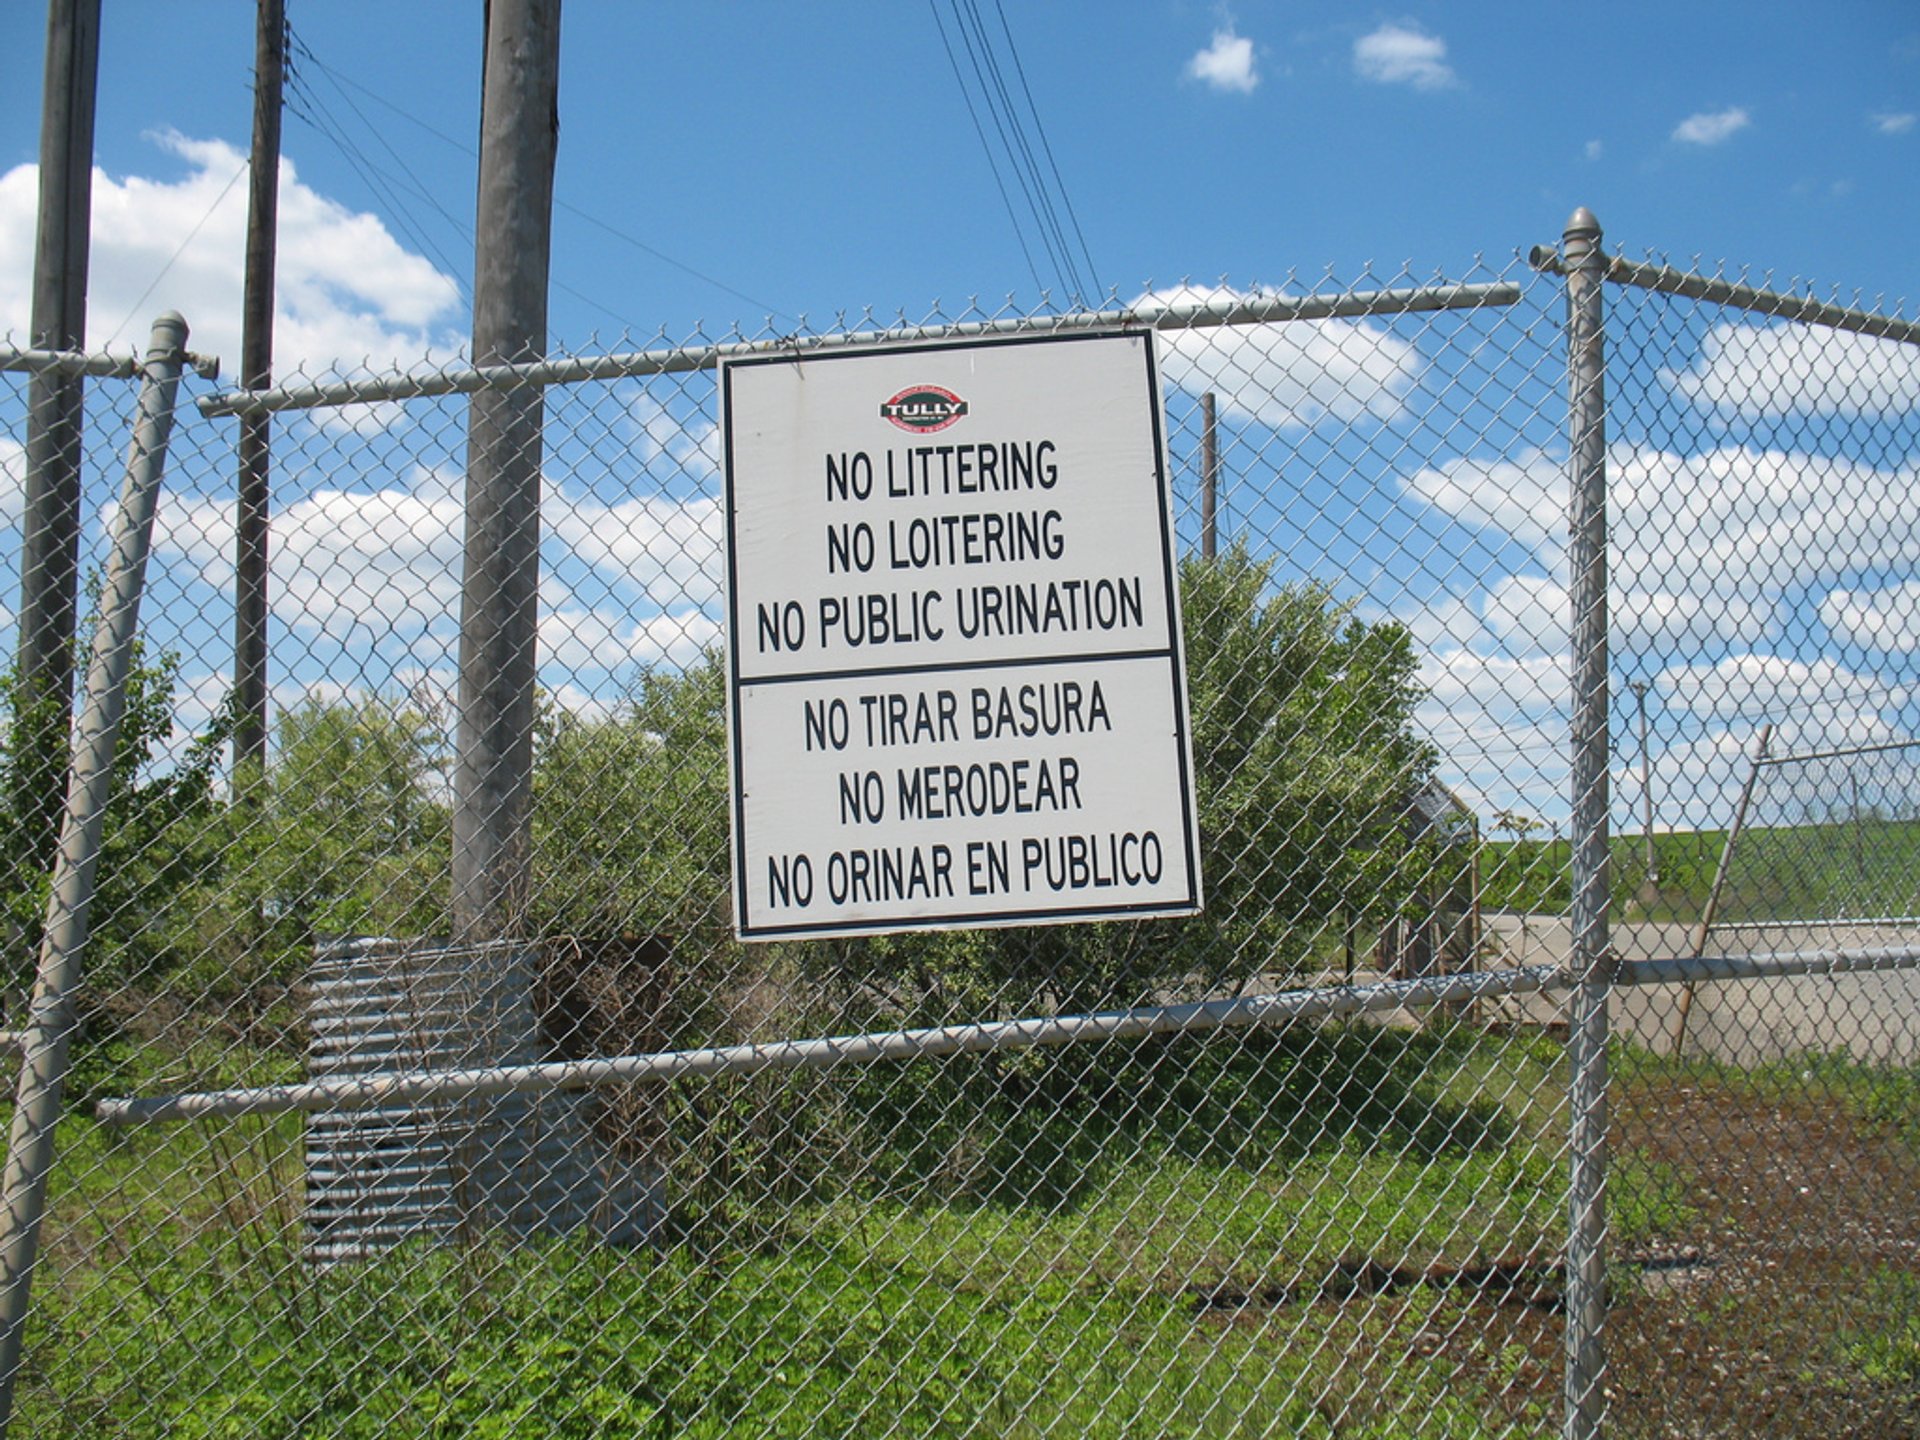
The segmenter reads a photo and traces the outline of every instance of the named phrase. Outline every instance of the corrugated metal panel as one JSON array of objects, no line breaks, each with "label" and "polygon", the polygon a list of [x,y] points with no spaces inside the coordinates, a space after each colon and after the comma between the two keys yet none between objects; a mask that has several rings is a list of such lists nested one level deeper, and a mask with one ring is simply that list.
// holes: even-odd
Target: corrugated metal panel
[{"label": "corrugated metal panel", "polygon": [[[593,1136],[582,1096],[564,1094],[536,1098],[513,1095],[312,1116],[306,1131],[307,1254],[317,1264],[365,1258],[418,1235],[566,1233],[589,1229],[617,1243],[641,1243],[651,1234],[663,1210],[660,1180],[642,1167],[608,1154]],[[380,939],[337,943],[319,950],[309,989],[310,1072],[316,1079],[445,1068],[532,1063],[543,1058],[532,996],[539,952],[528,946],[435,947]]]}]

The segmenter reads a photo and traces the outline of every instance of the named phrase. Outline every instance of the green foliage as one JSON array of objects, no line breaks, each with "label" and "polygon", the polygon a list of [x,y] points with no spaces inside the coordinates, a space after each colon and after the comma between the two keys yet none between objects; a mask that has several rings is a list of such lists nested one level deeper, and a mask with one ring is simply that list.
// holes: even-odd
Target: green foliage
[{"label": "green foliage", "polygon": [[281,717],[273,765],[242,787],[234,816],[244,850],[230,891],[260,942],[308,952],[316,938],[375,933],[418,935],[443,933],[450,822],[445,795],[448,742],[440,719],[418,704],[367,697],[329,702],[311,701]]},{"label": "green foliage", "polygon": [[[1417,665],[1409,635],[1397,625],[1362,623],[1320,586],[1273,586],[1270,567],[1237,545],[1216,560],[1187,560],[1181,577],[1208,913],[1193,921],[1015,928],[783,946],[793,968],[839,995],[839,1012],[925,1021],[1008,1010],[1098,1008],[1300,966],[1335,913],[1390,912],[1414,891],[1429,860],[1401,823],[1403,803],[1432,767],[1432,754],[1411,732]],[[652,674],[618,716],[596,721],[550,712],[541,731],[535,775],[533,929],[540,934],[670,934],[686,964],[719,982],[745,968],[730,936],[723,670],[716,654],[682,675]]]},{"label": "green foliage", "polygon": [[[1339,1262],[1372,1255],[1417,1271],[1422,1256],[1472,1261],[1487,1238],[1547,1256],[1563,1218],[1555,1129],[1527,1107],[1555,1064],[1555,1049],[1472,1035],[1306,1027],[1048,1051],[1010,1074],[971,1056],[945,1065],[790,1076],[792,1101],[820,1114],[829,1091],[845,1098],[846,1162],[886,1152],[866,1188],[795,1186],[766,1209],[780,1231],[690,1221],[685,1242],[624,1252],[584,1238],[407,1246],[375,1262],[314,1271],[297,1256],[300,1128],[289,1119],[109,1136],[86,1120],[69,1124],[76,1186],[61,1193],[52,1243],[62,1281],[41,1290],[17,1423],[34,1436],[533,1436],[1094,1435],[1361,1435],[1505,1433],[1499,1383],[1477,1396],[1463,1377],[1493,1373],[1503,1345],[1469,1290],[1402,1281],[1387,1300],[1316,1300],[1316,1286]],[[710,1081],[708,1116],[740,1126],[765,1090]],[[1219,1286],[1259,1295],[1244,1314],[1202,1302]],[[993,1078],[948,1118],[957,1071]],[[1426,1356],[1415,1340],[1442,1331],[1461,1349]],[[1298,1344],[1303,1325],[1328,1343]]]},{"label": "green foliage", "polygon": [[729,929],[727,776],[724,671],[717,651],[682,674],[648,673],[631,703],[609,720],[587,720],[549,707],[537,736],[534,778],[532,930],[541,935],[665,934],[706,949],[722,946]]},{"label": "green foliage", "polygon": [[1912,1387],[1920,1384],[1920,1277],[1908,1271],[1884,1269],[1873,1274],[1862,1288],[1866,1311],[1875,1318],[1871,1330],[1850,1329],[1844,1337],[1848,1359],[1870,1380],[1883,1385]]},{"label": "green foliage", "polygon": [[1253,559],[1239,542],[1213,561],[1190,556],[1182,565],[1181,579],[1192,724],[1209,912],[1178,928],[1185,963],[1216,979],[1295,970],[1332,917],[1393,915],[1421,889],[1435,857],[1410,834],[1403,808],[1434,767],[1434,753],[1412,730],[1412,713],[1421,695],[1412,637],[1397,623],[1363,623],[1319,584],[1271,585],[1272,562]]},{"label": "green foliage", "polygon": [[[229,727],[223,714],[171,764],[162,764],[160,754],[173,737],[174,691],[180,662],[170,653],[151,660],[136,641],[126,685],[125,709],[115,752],[93,905],[89,978],[96,991],[165,969],[177,959],[176,941],[190,926],[191,897],[222,869],[224,847],[215,788],[219,755]],[[41,851],[41,819],[34,787],[64,783],[38,774],[41,764],[31,737],[56,714],[45,701],[28,699],[11,671],[0,683],[0,912],[6,928],[6,985],[23,991],[29,985],[37,959],[51,877],[50,852]]]}]

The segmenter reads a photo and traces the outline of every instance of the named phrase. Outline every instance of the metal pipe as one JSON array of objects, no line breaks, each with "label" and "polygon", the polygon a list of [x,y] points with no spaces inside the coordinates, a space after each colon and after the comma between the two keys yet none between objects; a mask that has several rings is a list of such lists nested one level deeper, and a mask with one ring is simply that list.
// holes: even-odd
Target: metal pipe
[{"label": "metal pipe", "polygon": [[[1613,256],[1604,258],[1604,280],[1757,313],[1773,318],[1801,321],[1911,344],[1920,343],[1920,322],[1891,317],[1860,309],[1788,294],[1677,269]],[[1568,275],[1568,261],[1548,246],[1531,250],[1528,263],[1541,272]]]},{"label": "metal pipe", "polygon": [[1219,462],[1216,394],[1211,389],[1202,396],[1203,433],[1202,438],[1203,463],[1202,468],[1201,549],[1202,557],[1211,560],[1217,557],[1217,513]]},{"label": "metal pipe", "polygon": [[170,437],[187,327],[180,315],[169,313],[155,320],[119,506],[114,518],[111,550],[87,672],[84,705],[74,736],[68,789],[35,984],[26,1027],[0,1207],[0,1438],[6,1433],[22,1351],[22,1340],[75,1018],[75,998],[82,972],[117,740],[122,720],[158,492]]},{"label": "metal pipe", "polygon": [[103,1124],[128,1124],[228,1116],[361,1109],[512,1093],[537,1094],[638,1081],[665,1081],[695,1075],[736,1074],[1018,1049],[1252,1026],[1453,1002],[1547,989],[1561,973],[1557,966],[1540,966],[1352,987],[1319,988],[1081,1015],[1044,1017],[531,1065],[389,1074],[149,1099],[106,1099],[94,1111]]},{"label": "metal pipe", "polygon": [[[95,378],[133,379],[143,375],[145,362],[136,355],[115,356],[111,354],[0,345],[0,373],[53,373],[83,375]],[[182,357],[186,367],[205,380],[218,380],[220,371],[220,358],[187,352]]]},{"label": "metal pipe", "polygon": [[1629,986],[1691,984],[1709,981],[1735,981],[1860,973],[1877,973],[1920,968],[1920,946],[1888,946],[1762,953],[1749,955],[1689,956],[1621,962],[1615,984]]},{"label": "metal pipe", "polygon": [[879,344],[1011,334],[1044,334],[1131,327],[1173,330],[1334,318],[1377,317],[1506,306],[1519,302],[1523,287],[1514,281],[1394,289],[1338,295],[1297,297],[1266,295],[1193,302],[1149,303],[1112,311],[946,324],[914,325],[804,337],[783,337],[434,372],[373,377],[316,385],[289,385],[261,391],[232,391],[199,399],[200,413],[210,417],[455,395],[522,386],[546,386],[711,370],[723,360],[764,355],[805,355]]},{"label": "metal pipe", "polygon": [[[688,1077],[901,1060],[1254,1026],[1568,989],[1575,983],[1570,973],[1555,964],[1359,986],[1327,987],[1089,1015],[1049,1017],[505,1067],[393,1073],[290,1085],[136,1099],[111,1097],[97,1103],[94,1116],[104,1124],[126,1125],[293,1112],[320,1113],[450,1101],[506,1093],[537,1094]],[[1665,985],[1705,979],[1752,979],[1920,969],[1920,946],[1623,961],[1617,973],[1616,985]]]},{"label": "metal pipe", "polygon": [[1659,875],[1654,833],[1655,815],[1650,769],[1648,720],[1646,707],[1647,681],[1633,681],[1629,686],[1636,698],[1638,713],[1638,730],[1641,786],[1643,807],[1643,832],[1645,875],[1644,886],[1650,898],[1657,898]]},{"label": "metal pipe", "polygon": [[1609,766],[1610,734],[1607,611],[1607,499],[1603,257],[1601,226],[1583,206],[1571,216],[1562,239],[1567,286],[1569,370],[1571,661],[1571,969],[1576,980],[1569,1023],[1569,1203],[1563,1428],[1566,1440],[1598,1440],[1605,1423],[1603,1330],[1606,1316],[1607,1043],[1610,969]]},{"label": "metal pipe", "polygon": [[[1703,954],[1715,921],[1734,853],[1744,826],[1759,771],[1766,762],[1773,726],[1768,722],[1762,728],[1757,739],[1752,763],[1738,799],[1735,811],[1693,939],[1691,949],[1695,956]],[[1683,1048],[1694,992],[1693,984],[1689,983],[1683,991],[1678,1004],[1673,1040],[1673,1053],[1678,1056]]]},{"label": "metal pipe", "polygon": [[1782,765],[1837,758],[1850,758],[1854,756],[1912,749],[1920,746],[1920,741],[1908,741],[1879,743],[1808,752],[1767,755],[1756,763],[1768,766]]}]

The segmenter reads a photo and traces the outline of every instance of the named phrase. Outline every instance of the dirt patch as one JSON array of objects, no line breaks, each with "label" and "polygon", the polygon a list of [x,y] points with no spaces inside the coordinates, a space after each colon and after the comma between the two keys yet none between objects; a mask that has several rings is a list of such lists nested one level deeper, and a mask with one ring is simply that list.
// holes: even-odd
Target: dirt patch
[{"label": "dirt patch", "polygon": [[[1920,1435],[1920,1389],[1909,1368],[1876,1379],[1867,1352],[1876,1336],[1920,1334],[1920,1115],[1869,1120],[1852,1097],[1826,1091],[1814,1075],[1790,1096],[1726,1078],[1615,1082],[1613,1213],[1622,1220],[1652,1214],[1655,1229],[1617,1245],[1610,1270],[1613,1300],[1605,1337],[1609,1440],[1911,1440]],[[1378,1298],[1416,1287],[1436,1300],[1414,1329],[1376,1338],[1375,1364],[1438,1367],[1450,1391],[1479,1394],[1490,1424],[1519,1435],[1557,1431],[1564,1360],[1561,1270],[1555,1258],[1530,1256],[1481,1264],[1396,1268],[1354,1261],[1288,1285],[1198,1288],[1188,1293],[1198,1312],[1231,1324],[1255,1323],[1278,1306],[1309,1305],[1327,1331],[1379,1317]]]},{"label": "dirt patch", "polygon": [[1613,1434],[1634,1437],[1763,1436],[1909,1440],[1920,1433],[1920,1386],[1867,1376],[1861,1348],[1893,1327],[1920,1324],[1920,1315],[1896,1313],[1887,1282],[1920,1274],[1920,1154],[1910,1126],[1869,1122],[1847,1096],[1825,1092],[1811,1073],[1805,1091],[1785,1096],[1713,1080],[1621,1085],[1615,1100],[1615,1144],[1652,1162],[1639,1173],[1668,1177],[1689,1215],[1668,1225],[1667,1239],[1698,1254],[1698,1265],[1674,1268],[1666,1283],[1649,1283],[1651,1273],[1623,1277],[1606,1340]]}]

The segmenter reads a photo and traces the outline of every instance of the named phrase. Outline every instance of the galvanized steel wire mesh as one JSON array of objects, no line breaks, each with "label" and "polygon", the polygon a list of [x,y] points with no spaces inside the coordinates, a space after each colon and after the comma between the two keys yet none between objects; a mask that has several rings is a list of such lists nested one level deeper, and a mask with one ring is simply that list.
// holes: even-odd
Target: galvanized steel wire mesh
[{"label": "galvanized steel wire mesh", "polygon": [[[545,395],[537,716],[528,884],[517,934],[488,947],[451,947],[448,882],[468,400],[428,396],[284,411],[274,417],[269,752],[264,769],[231,766],[234,421],[182,411],[167,473],[13,1433],[41,1435],[1535,1435],[1561,1427],[1568,1163],[1564,991],[1541,984],[1568,956],[1567,362],[1563,284],[1515,259],[1448,279],[1517,284],[1513,304],[1160,331],[1208,908],[1201,918],[739,945],[729,919],[720,477],[711,368],[550,385]],[[1920,366],[1912,347],[1609,286],[1613,943],[1625,960],[1912,946],[1916,799],[1912,671]],[[1766,1412],[1779,1433],[1895,1433],[1916,1419],[1920,999],[1910,970],[1615,991],[1605,1380],[1610,1434],[1736,1433]],[[784,1041],[1102,1013],[1295,992],[1385,998],[1268,1023],[916,1058],[724,1069],[553,1094],[475,1096],[110,1129],[94,1101],[428,1070],[715,1050],[765,1056]],[[45,880],[22,809],[24,748],[10,741],[7,1021],[31,979]],[[131,390],[89,383],[83,530],[92,545],[119,475]],[[1433,1003],[1375,986],[1472,973],[1511,993]],[[1330,295],[1419,288],[1422,276],[1289,277],[1278,291]],[[0,394],[9,503],[16,506],[25,382]],[[903,326],[861,315],[800,335],[691,335],[681,350]],[[1013,305],[913,318],[925,332],[1029,319]],[[1773,735],[1736,843],[1733,810],[1767,724]],[[1653,825],[1647,834],[1634,687],[1644,685]],[[1201,553],[1208,448],[1214,451],[1215,554]],[[1187,285],[1155,297],[1230,300],[1253,293]]]}]

